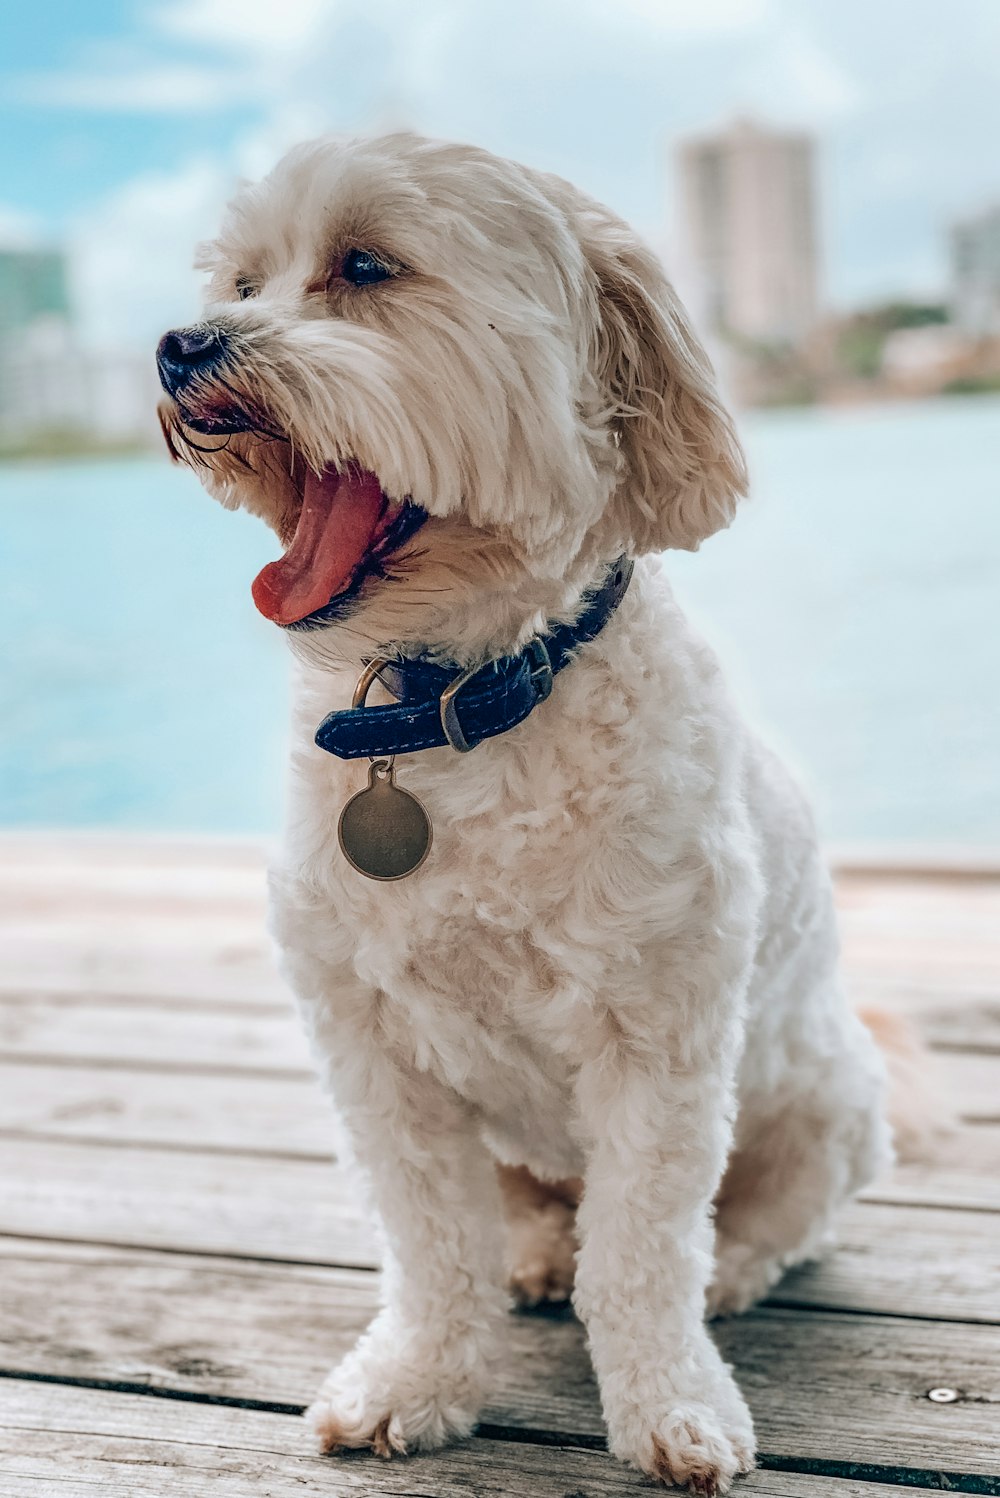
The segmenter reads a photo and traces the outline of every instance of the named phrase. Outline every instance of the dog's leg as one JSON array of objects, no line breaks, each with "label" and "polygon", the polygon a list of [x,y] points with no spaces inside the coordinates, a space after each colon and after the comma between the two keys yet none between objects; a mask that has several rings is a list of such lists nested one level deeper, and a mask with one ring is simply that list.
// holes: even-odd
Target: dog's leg
[{"label": "dog's leg", "polygon": [[498,1172],[507,1222],[508,1268],[510,1287],[518,1304],[524,1307],[568,1300],[573,1289],[576,1250],[575,1215],[582,1183],[575,1180],[547,1181],[537,1178],[528,1168],[499,1165]]},{"label": "dog's leg", "polygon": [[711,1209],[731,1137],[733,1032],[710,1019],[718,1000],[699,992],[687,972],[688,1013],[682,1018],[670,1057],[656,1054],[648,1035],[631,1037],[617,1021],[613,1033],[579,1077],[580,1107],[594,1139],[578,1215],[580,1240],[575,1303],[586,1324],[613,1452],[653,1476],[709,1496],[726,1491],[734,1475],[752,1468],[755,1445],[751,1414],[704,1325],[705,1294],[712,1261]]},{"label": "dog's leg", "polygon": [[348,1005],[340,990],[336,1034],[321,1037],[333,1088],[354,1158],[361,1167],[385,1237],[384,1307],[352,1352],[330,1374],[308,1414],[324,1450],[370,1445],[379,1455],[431,1448],[470,1431],[489,1385],[509,1302],[504,1280],[500,1199],[493,1161],[464,1105],[432,1077],[393,1058],[379,1032],[380,994],[352,995]]},{"label": "dog's leg", "polygon": [[884,1071],[868,1034],[854,1017],[844,1012],[842,1045],[834,1048],[832,1025],[823,1030],[824,1049],[810,1056],[801,1041],[796,1053],[796,1077],[769,1092],[757,1119],[748,1103],[717,1200],[716,1267],[708,1298],[709,1315],[741,1312],[763,1296],[790,1266],[817,1256],[830,1239],[836,1210],[889,1163],[891,1152],[885,1109]]}]

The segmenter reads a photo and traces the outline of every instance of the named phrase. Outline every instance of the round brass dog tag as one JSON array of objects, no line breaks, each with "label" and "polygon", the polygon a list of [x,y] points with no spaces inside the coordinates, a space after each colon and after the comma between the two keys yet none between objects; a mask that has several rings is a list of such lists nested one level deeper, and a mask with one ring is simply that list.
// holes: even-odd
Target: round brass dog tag
[{"label": "round brass dog tag", "polygon": [[376,880],[389,881],[404,878],[421,866],[430,850],[432,839],[431,822],[421,802],[410,793],[396,786],[392,765],[389,760],[377,760],[371,764],[368,786],[350,799],[341,813],[338,828],[340,846],[346,858],[359,873]]}]

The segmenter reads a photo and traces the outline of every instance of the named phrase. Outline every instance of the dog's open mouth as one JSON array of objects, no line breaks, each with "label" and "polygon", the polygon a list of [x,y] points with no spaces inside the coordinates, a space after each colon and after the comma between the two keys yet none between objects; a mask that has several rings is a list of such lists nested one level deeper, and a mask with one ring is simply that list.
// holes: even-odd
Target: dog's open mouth
[{"label": "dog's open mouth", "polygon": [[306,626],[335,616],[342,601],[356,591],[366,576],[383,574],[384,563],[422,523],[426,514],[412,502],[393,502],[385,495],[375,474],[349,466],[341,469],[330,466],[317,475],[310,470],[305,476],[301,506],[295,532],[282,557],[264,567],[252,584],[253,601],[264,616],[285,627]]},{"label": "dog's open mouth", "polygon": [[[425,511],[410,500],[394,501],[384,492],[376,475],[352,462],[312,470],[298,457],[293,458],[290,476],[299,501],[293,530],[284,512],[278,531],[285,545],[284,556],[262,568],[251,586],[255,605],[264,616],[285,628],[307,628],[343,617],[368,577],[387,578],[390,560],[427,518]],[[209,454],[227,451],[230,436],[251,432],[269,443],[289,441],[262,409],[229,399],[224,405],[209,402],[202,390],[196,404],[190,396],[173,396],[170,406],[159,413],[167,448],[174,460],[204,462]],[[227,439],[221,448],[204,448],[193,442],[187,432]],[[252,462],[239,458],[248,469]],[[171,395],[169,379],[164,386]]]}]

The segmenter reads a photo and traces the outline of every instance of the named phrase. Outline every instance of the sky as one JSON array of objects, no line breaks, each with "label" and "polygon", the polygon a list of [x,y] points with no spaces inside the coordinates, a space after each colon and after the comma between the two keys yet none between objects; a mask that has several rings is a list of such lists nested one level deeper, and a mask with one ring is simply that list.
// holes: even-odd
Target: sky
[{"label": "sky", "polygon": [[294,141],[327,131],[405,126],[476,143],[569,177],[629,218],[670,258],[674,230],[671,146],[678,136],[724,124],[738,115],[811,129],[818,134],[825,300],[833,308],[861,305],[892,295],[936,296],[947,287],[947,224],[1000,198],[1000,0],[600,0],[352,0],[22,0],[0,7],[0,244],[59,242],[70,252],[75,302],[84,334],[96,344],[136,345],[194,314],[198,281],[189,268],[194,244],[214,231],[223,203],[240,177],[259,177]]}]

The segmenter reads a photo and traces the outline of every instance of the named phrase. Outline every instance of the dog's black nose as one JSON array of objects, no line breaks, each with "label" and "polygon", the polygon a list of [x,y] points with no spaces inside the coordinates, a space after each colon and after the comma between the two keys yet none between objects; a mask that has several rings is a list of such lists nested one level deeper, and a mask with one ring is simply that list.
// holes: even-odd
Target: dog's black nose
[{"label": "dog's black nose", "polygon": [[205,324],[191,327],[172,330],[165,334],[159,343],[156,357],[161,383],[168,394],[175,394],[196,374],[205,373],[225,355],[225,338],[221,331]]}]

